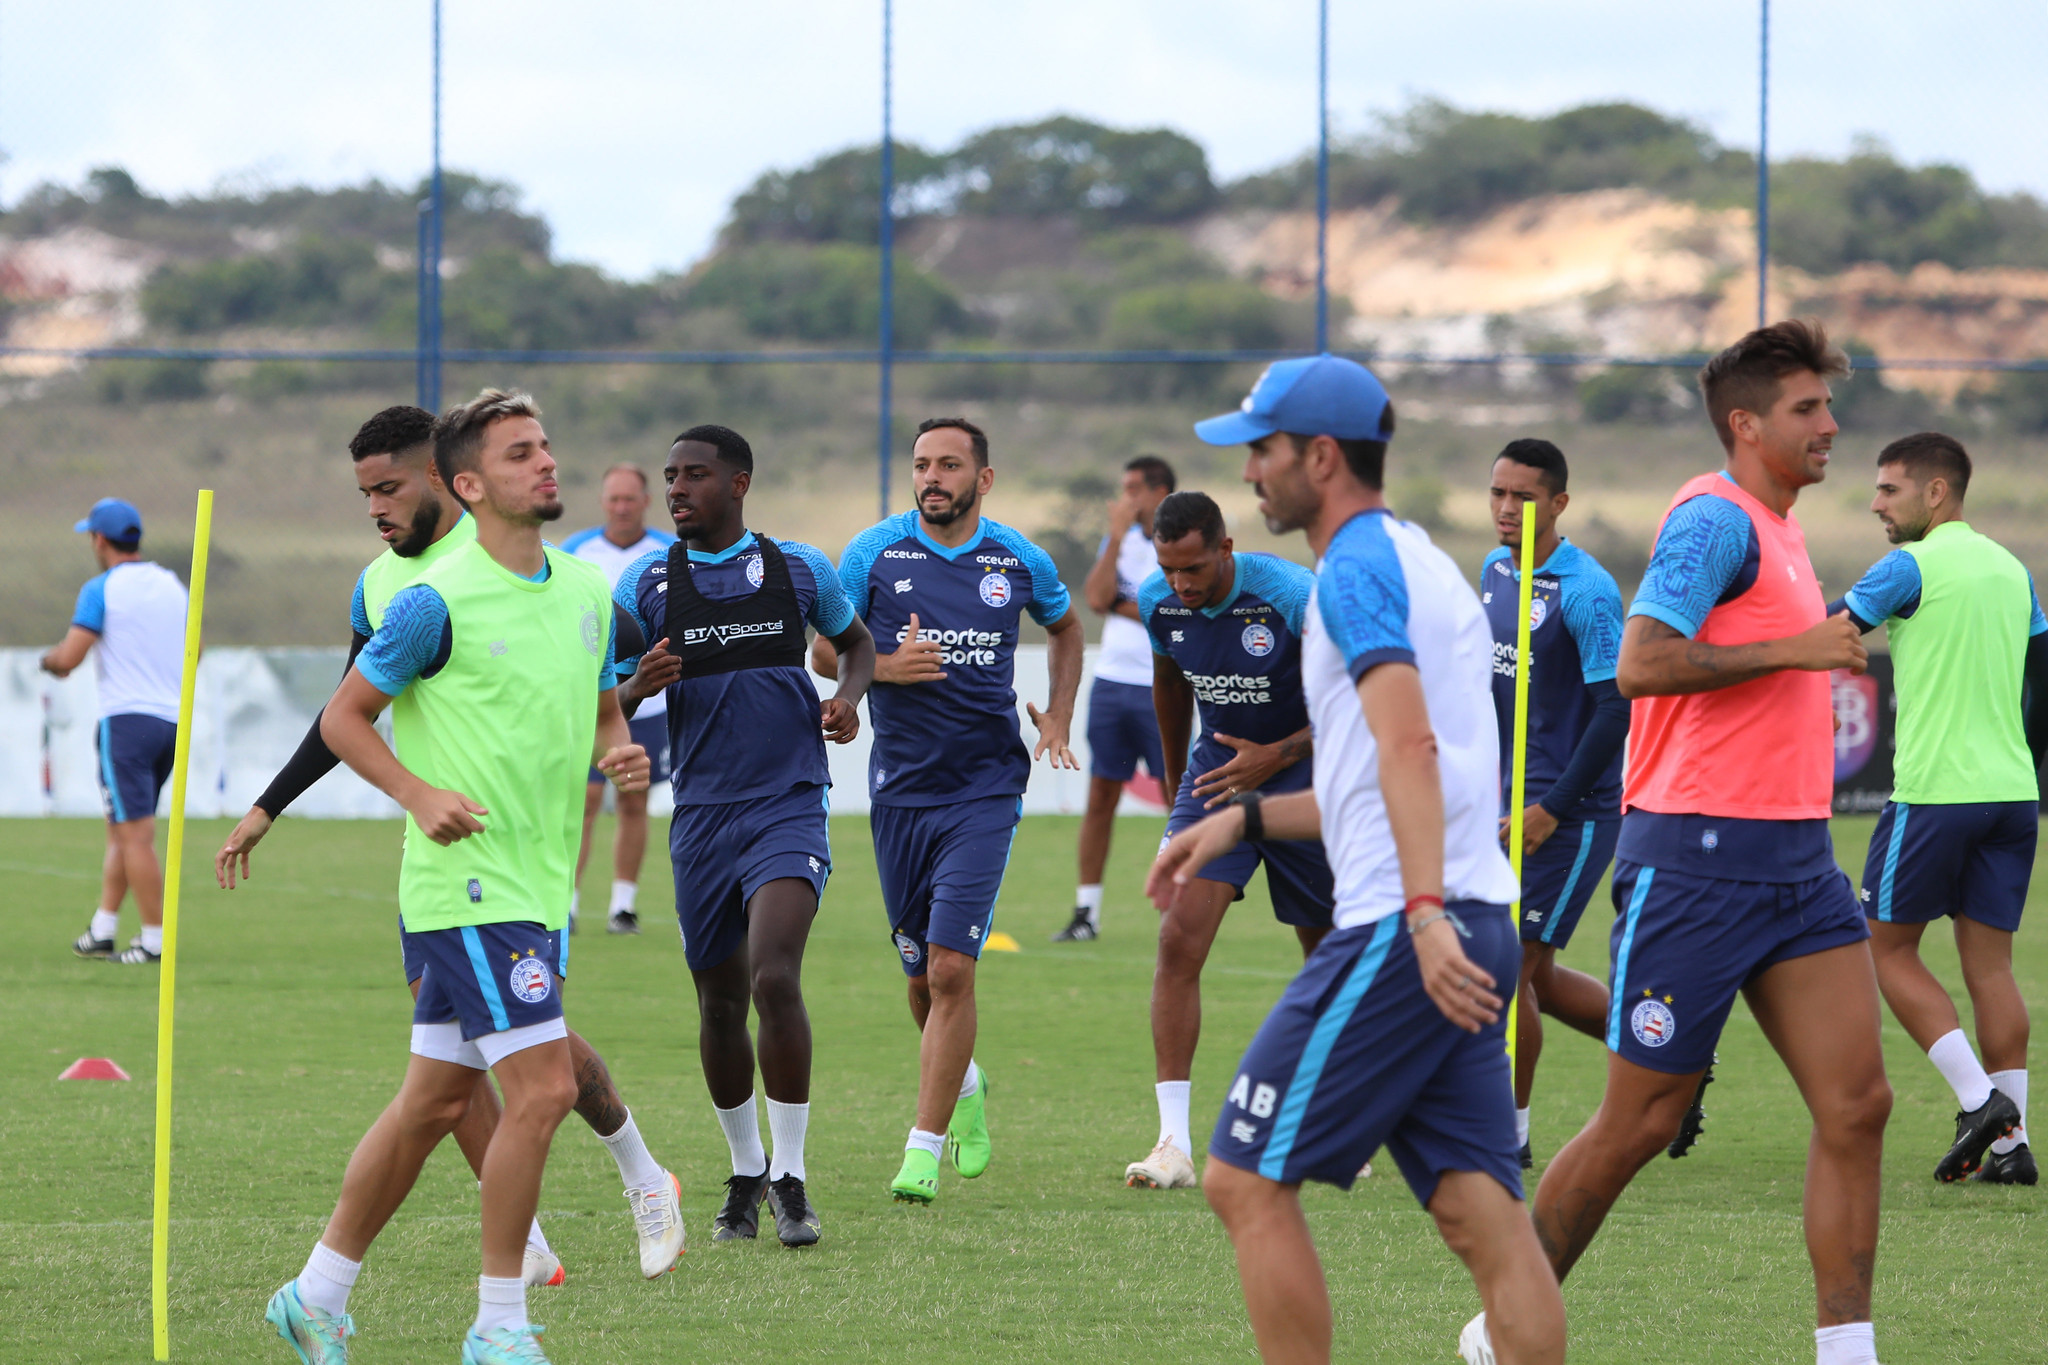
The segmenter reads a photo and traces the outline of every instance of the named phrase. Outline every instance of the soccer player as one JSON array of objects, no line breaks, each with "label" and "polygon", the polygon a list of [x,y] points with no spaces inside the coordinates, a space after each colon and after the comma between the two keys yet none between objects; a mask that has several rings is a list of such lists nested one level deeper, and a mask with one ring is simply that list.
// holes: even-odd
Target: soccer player
[{"label": "soccer player", "polygon": [[1502,840],[1510,834],[1522,516],[1535,516],[1537,565],[1533,585],[1520,929],[1522,959],[1517,995],[1516,1123],[1524,1170],[1534,1166],[1529,1140],[1531,1090],[1544,1035],[1539,1010],[1594,1038],[1604,1037],[1608,1000],[1605,985],[1594,977],[1556,964],[1613,855],[1620,828],[1621,762],[1630,709],[1614,681],[1623,620],[1622,602],[1614,579],[1591,555],[1558,533],[1556,522],[1569,503],[1567,461],[1553,442],[1522,438],[1508,443],[1492,465],[1489,506],[1501,544],[1482,564],[1480,589],[1494,641],[1493,691],[1502,760]]},{"label": "soccer player", "polygon": [[[1165,783],[1160,735],[1153,705],[1151,652],[1136,604],[1140,587],[1158,568],[1152,538],[1155,509],[1176,487],[1175,471],[1160,457],[1142,454],[1125,464],[1120,492],[1109,508],[1109,528],[1082,588],[1089,608],[1104,618],[1088,710],[1088,739],[1091,759],[1088,795],[1078,840],[1079,884],[1071,923],[1051,936],[1053,942],[1088,941],[1099,936],[1103,875],[1112,842],[1116,811],[1125,783],[1131,780],[1141,759],[1153,780]],[[1171,802],[1170,787],[1162,793]]]},{"label": "soccer player", "polygon": [[[1308,570],[1271,554],[1235,553],[1219,506],[1203,492],[1176,492],[1161,503],[1153,520],[1159,567],[1141,587],[1138,606],[1153,649],[1153,693],[1173,797],[1167,839],[1244,792],[1276,794],[1310,786],[1312,739],[1301,674],[1301,630],[1315,578]],[[1334,881],[1320,841],[1241,842],[1185,886],[1162,916],[1151,1006],[1160,1133],[1150,1155],[1125,1169],[1127,1187],[1190,1188],[1196,1185],[1189,1112],[1192,1061],[1201,1028],[1200,975],[1225,913],[1263,862],[1276,919],[1293,927],[1306,957],[1331,929]],[[1199,704],[1200,731],[1190,746],[1191,721]]]},{"label": "soccer player", "polygon": [[[2011,554],[1963,520],[1972,462],[1960,442],[1930,431],[1894,441],[1880,452],[1873,509],[1895,546],[1837,603],[1861,631],[1887,626],[1897,705],[1894,786],[1870,844],[1861,893],[1881,989],[1890,1008],[1958,1096],[1955,1142],[1935,1166],[1936,1179],[2034,1185],[2039,1175],[2024,1130],[2029,1016],[2011,969],[2011,944],[2028,893],[2039,824],[2038,766],[2048,741],[2048,627],[2027,571]],[[1981,1063],[1964,1033],[1950,994],[1921,960],[1918,946],[1928,923],[1949,916],[1983,1054]]]},{"label": "soccer player", "polygon": [[1823,480],[1835,431],[1828,378],[1846,373],[1846,360],[1816,323],[1792,319],[1753,331],[1707,362],[1698,375],[1705,408],[1726,453],[1725,470],[1690,479],[1671,502],[1624,630],[1616,681],[1633,703],[1621,833],[1614,866],[1607,1088],[1597,1113],[1545,1169],[1532,1215],[1559,1279],[1569,1272],[1634,1174],[1676,1135],[1738,992],[1786,1066],[1814,1118],[1802,1210],[1818,1305],[1818,1365],[1861,1365],[1876,1360],[1871,1315],[1883,1133],[1892,1102],[1879,1044],[1879,997],[1862,913],[1833,855],[1829,832],[1834,762],[1830,669],[1862,670],[1868,656],[1847,614],[1828,615],[1793,507],[1801,489]]},{"label": "soccer player", "polygon": [[[916,510],[890,517],[854,537],[841,559],[841,580],[875,639],[894,646],[877,660],[869,703],[874,732],[869,775],[871,826],[881,888],[921,1042],[916,1116],[890,1193],[899,1202],[929,1204],[936,1198],[942,1149],[965,1179],[982,1175],[992,1156],[986,1112],[987,1078],[972,1058],[977,1029],[975,966],[988,937],[1032,762],[1046,756],[1053,767],[1079,769],[1067,743],[1083,654],[1083,631],[1049,555],[1015,530],[982,515],[980,505],[995,483],[986,434],[963,417],[942,417],[921,422],[911,453]],[[1027,752],[1017,719],[1013,664],[1021,616],[1027,613],[1048,632],[1049,699],[1045,711],[1026,703],[1039,741]],[[838,663],[828,652],[814,649],[814,667],[832,677]]]},{"label": "soccer player", "polygon": [[[360,574],[351,607],[352,639],[344,677],[383,620],[392,599],[434,565],[476,541],[476,524],[442,482],[433,460],[433,415],[420,408],[400,405],[381,410],[360,426],[349,447],[359,489],[387,550]],[[634,1218],[643,1274],[651,1279],[667,1272],[684,1246],[676,1179],[653,1158],[599,1055],[572,1029],[567,1034],[578,1087],[576,1109],[614,1156]],[[224,842],[215,859],[217,883],[229,891],[250,876],[250,854],[289,805],[340,762],[321,736],[321,717],[316,717],[300,747]],[[475,1094],[451,1135],[478,1178],[500,1111],[497,1095],[486,1076],[478,1075]],[[530,1286],[564,1284],[567,1275],[535,1220],[529,1229],[523,1276]],[[405,979],[416,1000],[427,963],[400,915],[400,945]],[[554,963],[559,985],[567,970],[566,944]],[[627,619],[625,636],[637,641],[637,628]]]},{"label": "soccer player", "polygon": [[[634,464],[616,464],[606,471],[600,487],[605,523],[572,535],[562,544],[565,550],[602,567],[613,586],[631,564],[676,542],[673,535],[643,525],[651,500],[646,472]],[[618,793],[613,878],[606,930],[615,934],[638,934],[637,889],[648,837],[647,793]],[[647,750],[651,761],[650,785],[668,780],[666,692],[657,692],[641,701],[629,720],[635,742]],[[591,836],[601,807],[605,781],[594,769],[586,790],[583,834],[576,868],[579,885],[591,851]],[[570,929],[575,932],[579,897],[572,894]]]},{"label": "soccer player", "polygon": [[[644,786],[648,766],[616,702],[609,594],[601,571],[542,542],[541,526],[561,515],[553,456],[530,398],[489,388],[436,421],[433,455],[443,483],[473,515],[476,540],[446,555],[395,596],[322,715],[323,737],[341,760],[408,810],[400,886],[401,914],[426,967],[415,1009],[410,1063],[401,1090],[353,1153],[335,1212],[301,1275],[274,1294],[266,1316],[306,1362],[343,1362],[352,1325],[346,1301],[371,1242],[405,1198],[426,1158],[462,1117],[482,1072],[494,1072],[505,1093],[505,1111],[491,1138],[482,1169],[482,1266],[477,1317],[462,1342],[463,1365],[541,1365],[540,1329],[527,1320],[522,1262],[552,1134],[577,1092],[555,970],[572,878],[584,774],[592,761],[623,787]],[[375,717],[394,702],[395,753],[372,728]]]},{"label": "soccer player", "polygon": [[[654,644],[638,663],[644,686],[666,686],[674,810],[669,841],[680,930],[700,1009],[699,1050],[708,1088],[733,1161],[724,1204],[714,1220],[714,1240],[754,1239],[765,1199],[785,1247],[816,1244],[821,1224],[807,1193],[804,1146],[810,1112],[812,1037],[801,989],[802,956],[830,868],[826,739],[847,744],[858,734],[857,705],[873,674],[874,648],[825,555],[809,545],[763,536],[747,528],[744,507],[756,461],[748,441],[727,427],[705,424],[683,431],[668,453],[662,476],[679,542],[634,564],[620,578],[613,594]],[[848,657],[837,695],[821,702],[804,669],[806,623]],[[754,1091],[756,1049],[746,1027],[750,999],[758,1020],[760,1072],[773,1140],[773,1157],[763,1151]]]},{"label": "soccer player", "polygon": [[[93,651],[98,685],[97,768],[108,832],[99,903],[87,930],[72,944],[76,955],[128,965],[158,963],[162,950],[163,874],[154,849],[155,810],[173,765],[181,691],[187,592],[173,571],[141,558],[142,519],[133,505],[113,497],[97,501],[73,531],[87,534],[102,572],[82,585],[66,635],[39,660],[43,670],[64,679]],[[141,923],[140,933],[125,950],[116,952],[120,905],[132,892]]]},{"label": "soccer player", "polygon": [[1502,999],[1515,970],[1514,879],[1496,838],[1498,742],[1488,692],[1491,646],[1483,611],[1456,566],[1416,526],[1394,520],[1380,492],[1394,409],[1377,379],[1357,363],[1324,354],[1270,365],[1240,410],[1196,425],[1208,443],[1250,445],[1245,472],[1274,531],[1303,530],[1318,562],[1302,640],[1302,679],[1314,732],[1313,789],[1268,796],[1253,791],[1169,840],[1147,883],[1162,908],[1208,863],[1245,841],[1322,838],[1336,876],[1334,927],[1268,1016],[1243,1059],[1213,1132],[1203,1187],[1232,1239],[1253,1330],[1265,1361],[1329,1361],[1332,1307],[1298,1193],[1305,1178],[1348,1188],[1368,1157],[1384,1143],[1502,1326],[1500,1359],[1520,1365],[1564,1359],[1564,1306],[1522,1202]]}]

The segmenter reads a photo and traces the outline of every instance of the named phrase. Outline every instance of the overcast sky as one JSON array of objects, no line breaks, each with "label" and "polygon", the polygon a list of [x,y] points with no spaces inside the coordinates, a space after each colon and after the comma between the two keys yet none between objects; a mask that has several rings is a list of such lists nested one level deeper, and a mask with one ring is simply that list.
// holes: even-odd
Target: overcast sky
[{"label": "overcast sky", "polygon": [[[685,265],[705,251],[731,197],[761,172],[879,136],[880,0],[757,0],[743,5],[647,0],[446,0],[445,163],[516,182],[555,228],[558,253],[631,276]],[[121,163],[156,193],[195,193],[221,182],[339,184],[373,175],[410,182],[429,164],[428,0],[361,0],[318,6],[274,0],[75,0],[27,5],[0,3],[0,202],[47,178],[74,181],[91,165]],[[1305,0],[897,0],[897,136],[941,148],[976,128],[1066,111],[1120,126],[1172,125],[1203,142],[1221,179],[1274,165],[1313,145],[1315,3]],[[1752,145],[1758,128],[1755,0],[1438,0],[1423,6],[1332,0],[1331,108],[1339,132],[1425,93],[1468,106],[1540,112],[1590,100],[1631,99],[1699,120],[1723,140]],[[1960,162],[1992,188],[2048,194],[2047,86],[2048,10],[2035,2],[1782,0],[1774,7],[1773,154],[1842,153],[1856,133],[1877,133],[1908,159]]]}]

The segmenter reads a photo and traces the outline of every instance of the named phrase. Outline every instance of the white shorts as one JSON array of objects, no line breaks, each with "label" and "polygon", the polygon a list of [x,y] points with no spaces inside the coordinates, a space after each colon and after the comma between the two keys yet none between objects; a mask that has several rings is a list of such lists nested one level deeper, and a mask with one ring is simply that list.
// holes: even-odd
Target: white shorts
[{"label": "white shorts", "polygon": [[522,1050],[568,1036],[565,1019],[559,1018],[484,1035],[472,1040],[464,1040],[460,1023],[456,1021],[412,1025],[411,1053],[431,1059],[448,1062],[480,1071],[489,1070],[506,1057]]}]

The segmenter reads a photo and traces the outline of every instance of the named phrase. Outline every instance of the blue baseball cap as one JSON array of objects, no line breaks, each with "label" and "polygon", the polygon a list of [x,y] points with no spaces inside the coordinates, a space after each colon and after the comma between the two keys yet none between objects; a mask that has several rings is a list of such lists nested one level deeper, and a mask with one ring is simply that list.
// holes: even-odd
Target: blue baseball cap
[{"label": "blue baseball cap", "polygon": [[1249,443],[1278,432],[1356,439],[1388,440],[1389,397],[1379,380],[1365,367],[1342,357],[1325,354],[1275,362],[1266,369],[1237,411],[1195,423],[1194,432],[1206,444],[1225,446]]},{"label": "blue baseball cap", "polygon": [[142,534],[142,520],[136,508],[125,500],[110,497],[101,499],[94,504],[86,517],[75,524],[74,531],[80,533],[92,532],[105,536],[108,540],[119,543],[131,543],[139,540]]}]

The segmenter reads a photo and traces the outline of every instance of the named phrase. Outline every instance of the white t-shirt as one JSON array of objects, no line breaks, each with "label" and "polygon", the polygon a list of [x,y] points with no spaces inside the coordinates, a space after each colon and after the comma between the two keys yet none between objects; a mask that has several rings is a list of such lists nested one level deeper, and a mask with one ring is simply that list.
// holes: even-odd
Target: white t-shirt
[{"label": "white t-shirt", "polygon": [[1455,564],[1420,528],[1380,511],[1359,514],[1338,531],[1317,569],[1303,643],[1303,680],[1314,732],[1314,787],[1318,795],[1324,845],[1336,879],[1334,926],[1341,929],[1376,922],[1404,908],[1401,875],[1377,772],[1377,748],[1356,693],[1356,680],[1380,662],[1412,662],[1419,670],[1437,746],[1445,818],[1444,899],[1506,904],[1517,899],[1519,887],[1497,837],[1499,778],[1498,734],[1490,687],[1493,641],[1482,607]]},{"label": "white t-shirt", "polygon": [[[1137,620],[1114,612],[1104,622],[1095,669],[1095,678],[1121,683],[1150,687],[1153,680],[1153,648],[1144,626]],[[1159,568],[1152,539],[1135,521],[1128,529],[1119,548],[1116,563],[1118,601],[1136,604],[1141,586]]]},{"label": "white t-shirt", "polygon": [[179,712],[187,605],[187,589],[173,572],[151,561],[134,561],[118,564],[87,582],[81,589],[71,622],[100,636],[94,650],[100,718],[137,713],[176,723]]},{"label": "white t-shirt", "polygon": [[[561,545],[564,550],[577,557],[597,565],[604,571],[611,586],[615,588],[620,577],[630,565],[652,552],[663,551],[675,543],[675,535],[647,529],[639,541],[622,549],[605,535],[603,526],[599,526],[574,533]],[[664,691],[642,701],[635,713],[635,720],[666,714],[666,695]]]}]

